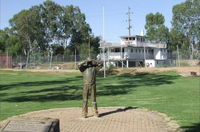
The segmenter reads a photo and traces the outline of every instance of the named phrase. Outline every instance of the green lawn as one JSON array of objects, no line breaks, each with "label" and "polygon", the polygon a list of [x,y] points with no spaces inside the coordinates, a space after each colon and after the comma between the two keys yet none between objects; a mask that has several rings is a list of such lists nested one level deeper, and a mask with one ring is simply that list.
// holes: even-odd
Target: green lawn
[{"label": "green lawn", "polygon": [[[162,72],[164,73],[150,74],[140,74],[132,75],[128,74],[124,75],[109,75],[105,80],[102,75],[98,75],[97,80],[97,101],[99,106],[131,106],[148,109],[161,112],[166,114],[170,117],[175,120],[183,127],[187,128],[191,127],[191,131],[187,132],[193,132],[199,130],[200,122],[200,78],[190,77],[183,77],[174,72]],[[32,111],[44,109],[66,107],[81,107],[82,91],[82,78],[81,74],[75,73],[58,74],[36,73],[17,71],[6,71],[0,70],[0,120],[6,119],[7,117]]]}]

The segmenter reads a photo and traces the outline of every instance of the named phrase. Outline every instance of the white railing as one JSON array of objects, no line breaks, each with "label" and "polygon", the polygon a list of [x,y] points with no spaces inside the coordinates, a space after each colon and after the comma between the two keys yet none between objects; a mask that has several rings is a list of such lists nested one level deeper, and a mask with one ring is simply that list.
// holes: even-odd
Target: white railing
[{"label": "white railing", "polygon": [[[114,53],[110,52],[109,54],[107,53],[105,54],[105,58],[106,62],[109,58],[109,60],[127,60],[125,59],[133,60],[144,59],[144,55],[142,54],[131,54],[133,53],[127,54],[127,52],[123,53]],[[154,56],[149,54],[146,54],[145,59],[154,59]],[[102,54],[100,54],[101,60],[104,60],[104,55]]]},{"label": "white railing", "polygon": [[141,42],[136,42],[136,43],[132,41],[123,41],[123,44],[127,46],[140,47],[146,47],[159,48],[167,48],[167,45],[166,44],[156,43]]}]

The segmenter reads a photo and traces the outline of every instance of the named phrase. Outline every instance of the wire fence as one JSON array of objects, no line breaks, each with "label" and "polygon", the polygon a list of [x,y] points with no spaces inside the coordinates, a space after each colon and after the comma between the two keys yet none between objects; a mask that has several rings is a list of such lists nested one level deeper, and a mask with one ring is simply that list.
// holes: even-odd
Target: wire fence
[{"label": "wire fence", "polygon": [[[52,55],[47,56],[43,56],[39,54],[34,54],[36,55],[32,55],[29,57],[28,64],[27,61],[27,57],[25,56],[16,56],[4,55],[0,55],[0,68],[6,68],[25,69],[77,69],[77,64],[82,61],[88,58],[88,54],[74,55],[60,55],[50,56]],[[182,66],[195,66],[200,65],[200,61],[199,58],[200,58],[199,54],[198,54],[192,58],[191,59],[191,54],[188,52],[173,52],[168,55],[168,59],[167,60],[159,61],[159,63],[157,63],[156,67],[163,67]],[[92,59],[101,59],[99,58],[97,57],[100,55],[96,54],[92,54],[91,57]],[[118,68],[118,66],[107,66],[108,68],[110,67],[114,68]],[[106,61],[112,62],[112,60],[108,60]],[[101,58],[102,61],[104,59],[102,58]],[[139,66],[142,67],[142,66],[143,65]]]},{"label": "wire fence", "polygon": [[[88,58],[88,55],[84,55],[86,54],[82,55],[62,55],[48,56],[44,56],[38,55],[30,56],[28,63],[27,62],[27,57],[25,56],[15,56],[11,59],[13,59],[13,68],[26,69],[26,68],[31,69],[77,69],[77,64],[82,61]],[[93,59],[96,59],[96,55],[97,57],[96,53],[95,55],[91,55],[92,60]]]}]

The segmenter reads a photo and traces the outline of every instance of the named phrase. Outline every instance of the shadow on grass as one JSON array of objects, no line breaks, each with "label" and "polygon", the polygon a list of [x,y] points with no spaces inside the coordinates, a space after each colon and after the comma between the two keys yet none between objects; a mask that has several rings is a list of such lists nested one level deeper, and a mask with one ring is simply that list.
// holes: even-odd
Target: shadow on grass
[{"label": "shadow on grass", "polygon": [[[10,96],[6,96],[2,95],[0,98],[0,101],[13,102],[25,102],[30,101],[39,102],[56,101],[77,100],[81,100],[82,98],[82,78],[81,76],[77,76],[72,78],[68,78],[64,80],[46,81],[24,82],[7,85],[0,85],[0,91],[4,90],[8,90],[7,94]],[[97,79],[97,95],[100,96],[123,95],[135,90],[136,88],[140,88],[142,86],[156,86],[166,84],[172,84],[174,79],[176,79],[180,76],[175,75],[161,74],[148,74],[144,73],[146,74],[126,75],[113,75],[109,76],[105,79],[101,77]],[[47,88],[45,87],[50,86]]]},{"label": "shadow on grass", "polygon": [[182,127],[184,130],[184,132],[200,132],[200,123],[197,123],[191,126],[188,126]]},{"label": "shadow on grass", "polygon": [[10,84],[4,85],[0,85],[0,91],[12,89],[17,88],[23,86],[29,87],[30,86],[42,86],[49,85],[60,84],[64,84],[79,80],[80,80],[81,76],[77,76],[73,78],[68,78],[64,80],[60,80],[44,81],[36,81],[26,82],[22,82]]},{"label": "shadow on grass", "polygon": [[[108,81],[103,80],[102,78],[98,80],[98,84],[99,83],[102,85],[98,87],[98,95],[104,95],[106,96],[111,95],[126,94],[132,91],[136,90],[136,88],[139,88],[143,86],[149,87],[147,86],[157,86],[165,84],[172,84],[174,80],[181,76],[177,75],[173,75],[159,74],[154,74],[145,73],[141,74],[137,74],[135,75],[129,74],[121,75],[108,77],[108,80]],[[111,83],[113,82],[117,82],[117,86],[116,83],[114,85]],[[109,79],[111,81],[113,81],[109,83]]]},{"label": "shadow on grass", "polygon": [[123,108],[119,108],[115,110],[103,113],[102,113],[98,116],[102,117],[113,114],[121,112],[125,112],[125,111],[133,109],[137,109],[137,107],[130,107],[132,106],[124,108],[122,109]]}]

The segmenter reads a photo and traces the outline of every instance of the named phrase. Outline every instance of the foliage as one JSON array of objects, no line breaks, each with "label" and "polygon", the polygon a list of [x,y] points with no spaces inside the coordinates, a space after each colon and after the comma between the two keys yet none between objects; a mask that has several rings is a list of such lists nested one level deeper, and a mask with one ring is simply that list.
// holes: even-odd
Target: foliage
[{"label": "foliage", "polygon": [[6,49],[8,52],[8,54],[17,55],[18,55],[22,52],[23,46],[18,37],[14,35],[10,35],[8,39],[6,41]]},{"label": "foliage", "polygon": [[187,37],[182,33],[176,30],[172,29],[170,32],[169,37],[170,38],[169,41],[169,49],[174,50],[176,51],[177,47],[178,46],[181,51],[182,49],[183,53],[184,51],[188,51],[189,43],[190,41],[188,37]]},{"label": "foliage", "polygon": [[[198,54],[198,51],[200,47],[200,1],[198,0],[186,0],[186,1],[180,4],[175,5],[173,8],[173,15],[172,22],[173,30],[175,30],[175,31],[185,35],[190,41],[188,43],[188,47],[185,49],[189,50],[190,48],[192,56],[195,52]],[[184,43],[183,44],[184,46]]]},{"label": "foliage", "polygon": [[[37,52],[46,54],[50,54],[50,50],[53,49],[54,55],[58,54],[71,53],[75,50],[74,49],[81,45],[85,44],[89,42],[89,38],[92,40],[91,47],[94,47],[95,51],[98,52],[99,43],[100,39],[90,34],[92,31],[89,25],[86,21],[85,15],[81,11],[78,7],[72,5],[62,6],[50,0],[45,0],[42,4],[33,6],[29,9],[21,11],[14,16],[10,21],[11,27],[6,35],[5,30],[2,30],[0,34],[0,47],[1,45],[0,51],[4,53],[6,52],[6,40],[12,36],[9,41],[13,43],[14,39],[16,39],[20,42],[14,42],[14,44],[9,44],[10,54],[19,54],[27,56],[27,62],[29,59],[29,57]],[[21,52],[17,49],[21,48]]]},{"label": "foliage", "polygon": [[86,44],[83,44],[77,47],[78,51],[79,51],[80,59],[83,60],[88,58],[89,57],[93,58],[94,57],[89,55],[94,55],[94,51],[93,47],[90,47],[89,43],[84,43]]},{"label": "foliage", "polygon": [[63,55],[64,53],[64,47],[62,45],[56,44],[52,44],[51,46],[53,51],[53,55],[60,55],[58,54]]},{"label": "foliage", "polygon": [[153,42],[160,43],[158,42],[168,43],[169,37],[169,32],[168,28],[164,26],[164,21],[165,23],[164,17],[163,15],[157,12],[156,14],[151,13],[146,15],[146,23],[145,28],[147,31],[147,36],[148,40],[152,41]]},{"label": "foliage", "polygon": [[188,51],[190,49],[192,58],[193,57],[198,56],[198,51],[200,47],[200,1],[198,0],[186,0],[186,1],[180,4],[175,5],[172,10],[173,14],[172,23],[172,28],[169,32],[168,28],[164,26],[164,21],[165,23],[164,17],[163,15],[159,13],[153,14],[154,13],[147,14],[146,19],[146,23],[145,27],[147,31],[147,36],[150,41],[160,43],[158,42],[163,42],[168,44],[168,48],[172,51],[176,51],[178,46],[181,51],[184,52]]},{"label": "foliage", "polygon": [[5,42],[6,44],[6,41],[8,38],[9,37],[8,34],[4,33],[6,32],[2,30],[0,30],[0,53],[3,53],[5,51],[6,47]]},{"label": "foliage", "polygon": [[194,37],[194,41],[200,42],[200,29],[200,1],[198,0],[186,0],[185,2],[174,6],[173,9],[173,17],[172,21],[173,29],[179,31],[187,36],[189,36],[192,40]]},{"label": "foliage", "polygon": [[16,35],[12,34],[11,35],[8,31],[8,29],[4,30],[0,30],[0,53],[4,53],[5,55],[5,53],[16,55],[20,54],[22,52],[22,48],[23,46],[19,39]]}]

